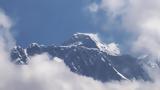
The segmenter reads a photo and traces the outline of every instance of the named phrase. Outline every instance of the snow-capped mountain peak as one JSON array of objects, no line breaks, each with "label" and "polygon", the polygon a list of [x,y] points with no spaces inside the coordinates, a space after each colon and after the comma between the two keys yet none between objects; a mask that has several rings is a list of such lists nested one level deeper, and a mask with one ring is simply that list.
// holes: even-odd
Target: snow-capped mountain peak
[{"label": "snow-capped mountain peak", "polygon": [[98,36],[98,34],[88,33],[77,33],[73,35],[72,38],[65,42],[64,45],[75,46],[83,46],[89,48],[96,48],[103,52],[106,52],[107,54],[115,56],[120,55],[120,50],[117,46],[117,44],[113,43],[107,44],[103,43]]},{"label": "snow-capped mountain peak", "polygon": [[28,46],[31,48],[32,47],[39,47],[41,46],[37,43],[32,43]]}]

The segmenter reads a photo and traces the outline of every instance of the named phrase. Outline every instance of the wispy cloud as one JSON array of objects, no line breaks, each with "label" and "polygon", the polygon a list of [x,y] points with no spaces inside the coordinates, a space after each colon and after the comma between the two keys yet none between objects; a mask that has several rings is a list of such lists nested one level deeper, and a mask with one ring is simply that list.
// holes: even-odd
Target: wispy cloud
[{"label": "wispy cloud", "polygon": [[12,21],[10,19],[1,8],[0,10],[0,53],[1,57],[0,55],[1,60],[3,57],[5,59],[7,56],[8,50],[11,49],[12,45],[14,45],[14,39],[13,39],[11,34],[10,31],[9,31],[12,25]]},{"label": "wispy cloud", "polygon": [[2,28],[6,30],[9,30],[10,29],[12,25],[12,21],[10,19],[1,8],[0,11],[0,28]]},{"label": "wispy cloud", "polygon": [[[132,47],[132,51],[136,52],[136,53],[140,52],[141,53],[145,53],[155,55],[159,55],[160,53],[160,31],[160,11],[159,13],[160,5],[160,1],[158,0],[118,0],[103,0],[99,3],[95,3],[97,4],[93,5],[99,8],[96,10],[101,10],[105,12],[107,18],[106,22],[108,23],[104,24],[107,26],[107,24],[112,23],[112,24],[116,23],[120,21],[122,23],[118,24],[121,26],[122,32],[123,33],[126,31],[124,30],[128,30],[127,32],[133,33],[131,34],[136,37],[135,38],[135,39],[130,42],[129,42]],[[88,6],[93,6],[92,3]],[[127,37],[128,40],[130,38],[128,37]],[[131,38],[133,38],[134,37],[129,37]],[[118,18],[120,19],[117,19]]]}]

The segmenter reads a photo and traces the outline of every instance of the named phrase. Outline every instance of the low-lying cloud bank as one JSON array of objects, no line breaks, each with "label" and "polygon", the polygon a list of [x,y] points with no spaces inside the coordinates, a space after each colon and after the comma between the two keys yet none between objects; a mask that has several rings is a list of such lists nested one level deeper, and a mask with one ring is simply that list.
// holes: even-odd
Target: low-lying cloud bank
[{"label": "low-lying cloud bank", "polygon": [[104,83],[94,80],[91,78],[83,76],[81,76],[70,71],[69,69],[61,59],[57,58],[55,58],[51,60],[47,54],[43,54],[41,55],[37,55],[33,57],[32,56],[30,62],[29,60],[29,65],[22,65],[18,66],[11,63],[6,60],[2,59],[0,61],[0,89],[3,90],[143,90],[141,89],[148,90],[159,90],[160,88],[159,83],[160,85],[160,83],[157,77],[155,82],[135,81],[137,80],[128,81],[130,80],[122,81],[115,81]]},{"label": "low-lying cloud bank", "polygon": [[100,82],[87,77],[78,75],[74,73],[70,72],[69,68],[64,64],[63,60],[59,59],[60,58],[55,58],[52,60],[50,60],[47,54],[41,54],[43,55],[39,55],[32,57],[29,63],[29,65],[19,66],[14,65],[9,62],[8,62],[1,60],[0,61],[0,73],[1,71],[0,78],[0,89],[3,90],[143,90],[141,89],[150,90],[159,90],[160,88],[159,83],[157,82],[154,83],[141,81],[134,81],[136,80],[130,81],[122,81],[120,82],[116,81],[105,83]]},{"label": "low-lying cloud bank", "polygon": [[4,20],[5,21],[0,21],[0,26],[4,26],[0,28],[0,90],[143,90],[141,89],[148,90],[159,90],[160,88],[159,84],[160,84],[158,76],[158,74],[156,79],[155,77],[155,82],[135,81],[137,80],[127,81],[129,80],[123,81],[115,81],[104,83],[94,80],[91,78],[79,75],[71,72],[68,67],[64,64],[63,60],[62,60],[58,58],[50,59],[48,55],[47,54],[37,55],[33,57],[30,58],[29,63],[28,65],[16,65],[10,62],[9,52],[10,48],[15,42],[11,35],[7,24],[11,24],[8,22],[9,18],[6,18],[9,16],[4,16],[5,14],[4,12],[0,12],[0,18],[4,18],[0,20]]}]

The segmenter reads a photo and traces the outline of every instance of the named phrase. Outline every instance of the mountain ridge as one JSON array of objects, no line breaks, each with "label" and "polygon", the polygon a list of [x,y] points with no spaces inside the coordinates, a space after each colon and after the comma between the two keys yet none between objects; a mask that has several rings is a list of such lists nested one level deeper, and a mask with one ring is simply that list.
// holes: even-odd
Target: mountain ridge
[{"label": "mountain ridge", "polygon": [[121,55],[120,52],[119,48],[113,43],[109,48],[109,44],[105,44],[101,42],[97,35],[98,34],[79,33],[75,33],[70,39],[66,41],[61,45],[58,46],[54,45],[47,46],[43,45],[38,45],[40,44],[34,43],[30,44],[27,48],[24,49],[19,46],[16,47],[12,50],[11,55],[12,61],[17,64],[27,64],[30,57],[35,55],[37,54],[48,53],[52,58],[57,57],[63,59],[65,64],[69,67],[71,71],[81,75],[83,75],[94,78],[94,79],[99,80],[103,82],[114,80],[130,80],[135,79],[150,80],[150,78],[146,71],[143,68],[138,62],[138,59],[131,57],[133,56],[127,55]]}]

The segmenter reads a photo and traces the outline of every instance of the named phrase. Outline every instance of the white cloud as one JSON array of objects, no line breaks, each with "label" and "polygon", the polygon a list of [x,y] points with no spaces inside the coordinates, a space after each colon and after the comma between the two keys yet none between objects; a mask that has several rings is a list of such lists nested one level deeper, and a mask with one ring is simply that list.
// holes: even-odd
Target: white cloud
[{"label": "white cloud", "polygon": [[[141,89],[148,90],[159,90],[160,86],[158,85],[160,84],[159,82],[155,82],[135,81],[137,80],[129,81],[114,81],[106,83],[103,83],[99,81],[94,80],[91,78],[83,76],[81,76],[70,71],[69,69],[62,60],[62,62],[59,62],[60,59],[59,58],[55,58],[52,60],[50,60],[47,54],[40,54],[42,55],[37,55],[31,58],[29,65],[19,66],[17,66],[5,61],[2,64],[2,61],[0,61],[0,73],[1,71],[0,80],[1,78],[0,85],[0,89],[3,90],[49,90],[143,90]],[[58,63],[57,61],[56,59],[58,59]],[[5,67],[5,71],[4,69]]]},{"label": "white cloud", "polygon": [[100,4],[100,8],[106,11],[108,11],[108,15],[109,14],[113,16],[118,15],[116,14],[122,13],[122,11],[124,8],[126,4],[126,0],[102,0]]},{"label": "white cloud", "polygon": [[12,21],[9,16],[8,17],[2,9],[0,9],[0,47],[1,45],[0,49],[3,50],[1,49],[10,50],[12,47],[13,49],[14,44],[15,46],[15,41],[12,36],[10,32],[10,30],[12,26],[13,22],[12,24]]},{"label": "white cloud", "polygon": [[90,12],[94,13],[95,12],[96,13],[97,12],[99,8],[97,4],[95,3],[93,3],[89,5],[88,8]]},{"label": "white cloud", "polygon": [[[115,18],[120,16],[122,21],[121,22],[120,24],[123,29],[128,30],[127,32],[129,32],[133,34],[134,36],[138,36],[133,40],[131,41],[132,43],[130,44],[128,44],[132,46],[132,51],[137,53],[137,52],[150,54],[155,55],[159,55],[160,53],[160,13],[160,0],[103,0],[99,3],[101,4],[97,4],[100,8],[97,10],[102,10],[106,12],[106,17],[110,19],[108,19],[106,20],[107,24],[110,23],[116,23],[119,21]],[[123,34],[126,31],[122,31]],[[126,38],[129,39],[129,37]],[[132,38],[131,36],[130,38]]]},{"label": "white cloud", "polygon": [[0,28],[2,28],[6,30],[9,30],[11,28],[12,24],[11,20],[10,19],[4,12],[1,8],[0,11]]}]

